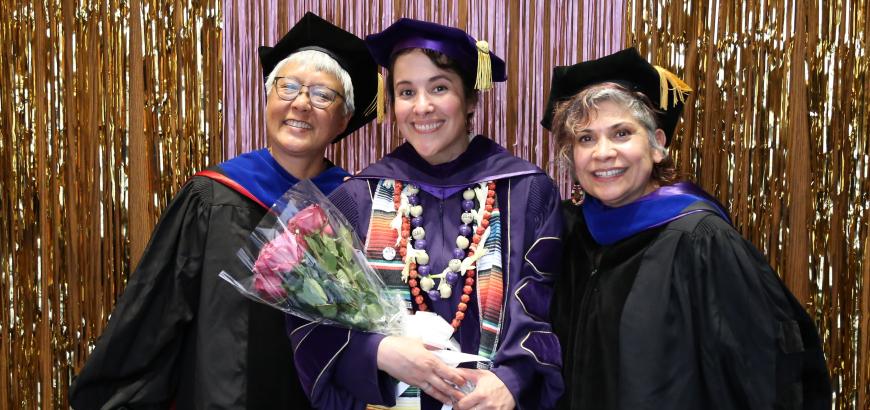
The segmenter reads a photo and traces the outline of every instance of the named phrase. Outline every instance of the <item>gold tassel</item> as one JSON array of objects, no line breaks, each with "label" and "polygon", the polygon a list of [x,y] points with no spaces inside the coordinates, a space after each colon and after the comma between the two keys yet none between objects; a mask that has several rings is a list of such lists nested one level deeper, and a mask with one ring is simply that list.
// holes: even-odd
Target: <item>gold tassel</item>
[{"label": "gold tassel", "polygon": [[381,73],[377,73],[378,80],[376,96],[375,97],[366,109],[364,115],[367,116],[376,110],[376,121],[378,124],[382,123],[385,116],[385,106],[384,83],[384,79]]},{"label": "gold tassel", "polygon": [[378,124],[383,123],[385,116],[385,83],[383,75],[380,73],[378,73],[378,86],[376,98],[377,112],[377,118],[376,120]]},{"label": "gold tassel", "polygon": [[491,61],[489,53],[489,46],[487,42],[483,40],[476,42],[476,44],[478,51],[478,57],[476,79],[474,88],[478,90],[487,90],[492,88],[492,74]]},{"label": "gold tassel", "polygon": [[665,111],[668,107],[667,100],[670,89],[674,91],[673,105],[676,106],[678,101],[681,102],[685,102],[685,99],[688,94],[693,91],[688,84],[687,84],[675,74],[657,65],[654,66],[658,73],[660,78],[660,96],[659,107]]}]

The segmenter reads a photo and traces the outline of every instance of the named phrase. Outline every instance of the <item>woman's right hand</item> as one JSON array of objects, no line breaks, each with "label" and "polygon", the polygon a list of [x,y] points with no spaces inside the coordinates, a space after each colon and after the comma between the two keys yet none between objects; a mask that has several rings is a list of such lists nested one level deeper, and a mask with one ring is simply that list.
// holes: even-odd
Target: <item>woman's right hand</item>
[{"label": "woman's right hand", "polygon": [[399,336],[386,336],[379,344],[377,355],[377,364],[379,369],[384,371],[400,381],[419,387],[422,391],[445,404],[451,404],[463,398],[466,395],[452,386],[464,386],[466,381],[459,371],[445,364],[427,349],[420,340]]}]

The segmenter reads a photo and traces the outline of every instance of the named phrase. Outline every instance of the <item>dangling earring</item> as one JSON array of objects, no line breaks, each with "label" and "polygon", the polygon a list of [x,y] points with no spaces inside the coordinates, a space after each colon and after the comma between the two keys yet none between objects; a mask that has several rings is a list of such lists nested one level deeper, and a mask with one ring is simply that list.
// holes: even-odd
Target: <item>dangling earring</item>
[{"label": "dangling earring", "polygon": [[582,188],[579,183],[574,183],[572,187],[571,197],[571,201],[575,206],[579,206],[583,204],[586,195],[584,190]]}]

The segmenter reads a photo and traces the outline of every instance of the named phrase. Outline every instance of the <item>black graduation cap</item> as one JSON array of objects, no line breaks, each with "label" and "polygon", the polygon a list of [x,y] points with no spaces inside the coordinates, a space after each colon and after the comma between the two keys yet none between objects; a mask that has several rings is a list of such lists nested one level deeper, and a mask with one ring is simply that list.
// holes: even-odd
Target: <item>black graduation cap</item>
[{"label": "black graduation cap", "polygon": [[356,36],[330,23],[308,11],[274,47],[261,46],[258,50],[265,80],[279,62],[295,52],[312,49],[323,52],[333,58],[350,75],[354,90],[354,103],[355,111],[346,129],[334,139],[333,143],[337,142],[375,118],[375,106],[378,81],[377,66],[363,40]]},{"label": "black graduation cap", "polygon": [[684,105],[685,96],[692,91],[687,84],[674,74],[661,67],[652,65],[642,57],[635,48],[629,48],[595,60],[586,61],[570,66],[557,66],[553,71],[551,88],[548,102],[541,125],[550,131],[556,105],[560,102],[569,99],[585,88],[603,82],[616,82],[632,90],[643,93],[660,110],[657,114],[662,128],[666,135],[666,146],[669,145]]}]

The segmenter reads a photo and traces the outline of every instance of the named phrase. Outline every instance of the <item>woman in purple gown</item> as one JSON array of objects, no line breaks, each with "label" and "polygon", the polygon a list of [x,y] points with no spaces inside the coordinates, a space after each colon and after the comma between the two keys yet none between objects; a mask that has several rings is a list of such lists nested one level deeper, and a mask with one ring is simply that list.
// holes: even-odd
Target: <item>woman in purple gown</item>
[{"label": "woman in purple gown", "polygon": [[[442,363],[417,339],[352,331],[290,318],[288,331],[294,348],[294,357],[302,384],[314,407],[336,409],[364,408],[369,405],[432,409],[451,403],[456,408],[552,408],[562,391],[560,346],[550,326],[548,312],[554,279],[561,256],[559,195],[551,179],[540,168],[513,156],[490,139],[468,132],[480,90],[506,79],[504,61],[489,51],[487,43],[476,41],[459,29],[403,18],[382,32],[365,39],[377,62],[388,69],[387,86],[397,129],[406,142],[380,161],[360,172],[329,197],[352,224],[365,246],[366,255],[392,291],[405,297],[409,311],[434,311],[454,327],[454,337],[463,352],[486,356],[491,362],[467,363],[457,370]],[[454,388],[470,381],[476,388],[468,394]],[[402,393],[396,390],[399,380],[413,386]]]}]

